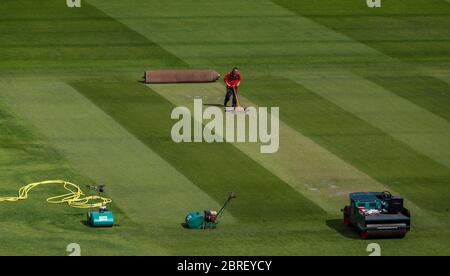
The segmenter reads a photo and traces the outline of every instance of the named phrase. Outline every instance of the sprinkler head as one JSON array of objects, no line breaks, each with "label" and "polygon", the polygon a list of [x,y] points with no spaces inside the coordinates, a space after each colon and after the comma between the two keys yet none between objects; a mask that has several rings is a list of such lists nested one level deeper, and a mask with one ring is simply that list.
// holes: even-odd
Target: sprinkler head
[{"label": "sprinkler head", "polygon": [[235,198],[236,198],[236,194],[234,192],[230,192],[229,197],[230,199]]},{"label": "sprinkler head", "polygon": [[99,185],[98,186],[98,192],[103,193],[104,191],[105,185],[101,184]]},{"label": "sprinkler head", "polygon": [[86,185],[86,187],[94,191],[98,191],[99,193],[103,193],[106,185],[102,184],[98,185]]}]

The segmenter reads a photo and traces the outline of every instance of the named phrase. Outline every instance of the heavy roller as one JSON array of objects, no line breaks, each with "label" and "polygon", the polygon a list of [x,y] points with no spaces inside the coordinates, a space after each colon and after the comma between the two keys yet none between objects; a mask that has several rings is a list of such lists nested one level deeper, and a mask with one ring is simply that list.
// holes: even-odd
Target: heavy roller
[{"label": "heavy roller", "polygon": [[350,205],[345,206],[343,210],[343,216],[344,224],[355,228],[359,232],[361,239],[376,238],[403,238],[410,229],[411,216],[409,210],[403,206],[403,198],[396,196],[392,196],[391,192],[362,192],[350,193]]}]

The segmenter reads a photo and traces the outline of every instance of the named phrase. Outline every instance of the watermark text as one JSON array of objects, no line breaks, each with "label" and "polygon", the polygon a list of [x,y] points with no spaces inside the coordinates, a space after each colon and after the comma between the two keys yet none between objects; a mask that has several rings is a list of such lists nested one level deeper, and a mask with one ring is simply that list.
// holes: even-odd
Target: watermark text
[{"label": "watermark text", "polygon": [[[178,120],[173,126],[171,132],[172,140],[177,143],[202,142],[212,143],[233,142],[243,143],[241,142],[261,143],[260,150],[261,153],[274,153],[278,151],[279,145],[279,107],[271,107],[270,110],[266,107],[258,107],[260,108],[249,107],[243,112],[224,112],[218,107],[212,106],[208,107],[203,110],[203,104],[201,99],[195,99],[194,103],[193,116],[187,107],[178,107],[174,108],[171,114],[171,119]],[[208,121],[203,128],[203,120]]]},{"label": "watermark text", "polygon": [[366,0],[367,4],[368,7],[371,8],[381,8],[381,0]]},{"label": "watermark text", "polygon": [[67,7],[72,8],[80,8],[81,6],[81,0],[66,0],[66,3]]}]

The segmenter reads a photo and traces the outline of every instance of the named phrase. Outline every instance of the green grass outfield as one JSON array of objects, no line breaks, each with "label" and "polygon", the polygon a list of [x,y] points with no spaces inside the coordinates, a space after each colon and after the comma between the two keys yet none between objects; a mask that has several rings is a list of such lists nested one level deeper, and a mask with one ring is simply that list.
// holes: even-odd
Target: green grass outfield
[{"label": "green grass outfield", "polygon": [[[365,255],[368,241],[359,240],[356,234],[342,225],[340,210],[346,203],[349,191],[390,190],[404,196],[413,214],[413,229],[403,240],[379,240],[383,255],[450,255],[450,229],[450,3],[445,0],[383,0],[380,9],[369,9],[363,0],[228,0],[162,0],[83,0],[81,8],[68,9],[64,0],[1,0],[0,5],[0,196],[14,195],[21,186],[31,182],[52,179],[65,179],[79,184],[106,183],[118,225],[110,229],[92,229],[84,225],[85,211],[45,203],[46,198],[59,192],[48,188],[33,191],[29,200],[15,203],[0,203],[0,255],[67,255],[66,245],[79,242],[82,255]],[[242,101],[246,106],[280,106],[280,149],[276,154],[260,155],[258,145],[247,143],[193,143],[175,144],[170,138],[172,108],[181,105],[191,107],[195,96],[209,104],[221,104],[224,91],[223,83],[180,85],[145,85],[139,82],[144,70],[156,68],[212,68],[224,74],[234,65],[239,66],[245,79],[241,87]],[[187,211],[219,208],[229,191],[235,191],[239,197],[229,205],[219,229],[212,231],[193,231],[184,229],[181,224]]]}]

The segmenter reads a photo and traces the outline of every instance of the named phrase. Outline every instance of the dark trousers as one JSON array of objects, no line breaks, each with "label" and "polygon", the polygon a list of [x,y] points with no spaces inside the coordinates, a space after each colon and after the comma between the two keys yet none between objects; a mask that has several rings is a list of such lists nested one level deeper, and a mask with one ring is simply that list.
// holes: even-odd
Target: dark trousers
[{"label": "dark trousers", "polygon": [[[227,87],[227,90],[224,102],[224,106],[227,106],[227,104],[231,97],[233,98],[232,101],[232,107],[236,107],[237,103],[237,100],[232,87]],[[237,87],[236,89],[236,95],[238,92]]]}]

